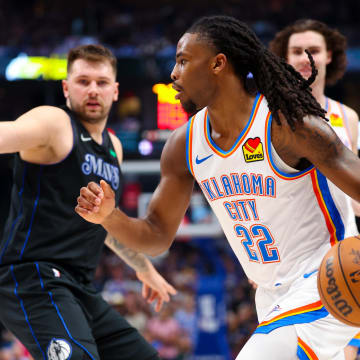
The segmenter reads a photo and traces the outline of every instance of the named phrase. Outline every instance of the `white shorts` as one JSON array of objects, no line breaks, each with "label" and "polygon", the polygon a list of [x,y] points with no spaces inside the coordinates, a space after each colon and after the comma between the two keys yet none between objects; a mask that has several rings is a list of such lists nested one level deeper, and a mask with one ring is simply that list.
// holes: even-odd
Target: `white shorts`
[{"label": "white shorts", "polygon": [[286,326],[294,325],[298,339],[297,356],[301,359],[333,359],[350,341],[359,331],[360,329],[343,324],[332,316],[321,303],[317,288],[317,270],[306,275],[289,285],[279,287],[271,290],[259,287],[256,293],[256,305],[259,321],[259,325],[254,334],[267,334],[275,329]]}]

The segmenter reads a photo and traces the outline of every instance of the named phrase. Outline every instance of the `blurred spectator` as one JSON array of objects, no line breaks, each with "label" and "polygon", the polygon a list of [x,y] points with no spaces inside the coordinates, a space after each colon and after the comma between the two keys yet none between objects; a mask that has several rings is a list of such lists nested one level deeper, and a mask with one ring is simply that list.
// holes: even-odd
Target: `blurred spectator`
[{"label": "blurred spectator", "polygon": [[232,15],[250,24],[264,42],[271,38],[278,29],[299,18],[310,16],[338,27],[349,39],[350,46],[359,46],[360,41],[357,35],[357,15],[360,10],[359,0],[347,0],[340,3],[334,0],[319,0],[315,2],[308,0],[273,0],[269,1],[255,0],[251,2],[251,6],[246,2],[226,0],[221,2],[210,0],[187,1],[182,3],[158,1],[148,3],[144,0],[114,2],[107,0],[100,2],[89,0],[84,3],[67,0],[44,1],[40,0],[21,1],[21,8],[17,2],[1,1],[0,24],[0,46],[9,46],[16,52],[25,52],[29,55],[36,55],[65,54],[70,47],[80,44],[97,41],[105,44],[112,48],[116,56],[132,58],[167,53],[169,47],[174,53],[174,44],[186,27],[198,16],[214,13]]},{"label": "blurred spectator", "polygon": [[13,343],[13,349],[12,347],[13,353],[13,355],[12,360],[33,360],[33,359],[29,352],[19,340],[15,339]]},{"label": "blurred spectator", "polygon": [[147,323],[151,315],[151,311],[147,305],[138,293],[131,291],[125,295],[124,300],[124,305],[125,311],[123,315],[127,321],[141,333],[144,334]]},{"label": "blurred spectator", "polygon": [[176,309],[174,313],[174,317],[178,322],[180,326],[185,332],[189,336],[190,344],[191,348],[193,349],[196,343],[197,339],[196,334],[197,336],[197,321],[196,314],[195,301],[194,294],[190,292],[184,292],[173,299],[174,306],[176,306]]},{"label": "blurred spectator", "polygon": [[178,321],[175,319],[173,305],[169,302],[160,313],[149,320],[146,328],[145,337],[158,351],[160,357],[164,360],[178,360],[183,359],[184,355],[191,349],[191,344],[189,336],[181,327]]},{"label": "blurred spectator", "polygon": [[23,344],[18,341],[11,333],[1,326],[0,327],[0,360],[33,360],[30,354]]},{"label": "blurred spectator", "polygon": [[0,360],[11,360],[12,358],[12,353],[13,339],[10,333],[3,327],[1,323],[0,324]]}]

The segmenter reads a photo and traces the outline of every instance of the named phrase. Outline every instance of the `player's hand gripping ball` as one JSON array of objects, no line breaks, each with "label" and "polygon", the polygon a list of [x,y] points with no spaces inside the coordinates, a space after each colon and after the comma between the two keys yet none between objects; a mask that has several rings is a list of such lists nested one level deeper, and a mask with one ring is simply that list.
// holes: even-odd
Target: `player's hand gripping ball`
[{"label": "player's hand gripping ball", "polygon": [[360,327],[360,236],[346,238],[339,242],[330,249],[323,259],[320,266],[318,274],[318,288],[321,300],[326,308],[335,318],[348,325]]}]

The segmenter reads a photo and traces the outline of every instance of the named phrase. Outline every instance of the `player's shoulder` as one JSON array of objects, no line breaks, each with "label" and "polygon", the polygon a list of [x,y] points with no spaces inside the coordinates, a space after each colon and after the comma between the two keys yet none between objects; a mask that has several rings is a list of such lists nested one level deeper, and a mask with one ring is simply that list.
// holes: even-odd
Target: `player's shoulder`
[{"label": "player's shoulder", "polygon": [[175,130],[174,130],[169,139],[173,142],[180,143],[178,142],[185,143],[187,138],[189,129],[189,125],[195,121],[196,119],[200,119],[206,112],[206,107],[190,117],[187,122]]},{"label": "player's shoulder", "polygon": [[114,146],[116,145],[117,146],[121,146],[121,142],[117,135],[112,131],[107,130],[110,138]]},{"label": "player's shoulder", "polygon": [[165,145],[162,152],[161,159],[161,163],[162,173],[164,173],[164,170],[168,170],[173,173],[183,173],[187,169],[186,160],[186,144],[187,122],[172,132]]},{"label": "player's shoulder", "polygon": [[50,118],[65,119],[69,119],[69,115],[67,114],[65,110],[59,107],[46,105],[42,105],[34,108],[28,111],[27,114],[37,115],[37,116],[41,117]]},{"label": "player's shoulder", "polygon": [[279,113],[280,124],[276,121],[272,121],[271,128],[271,141],[274,145],[276,150],[281,153],[290,154],[294,154],[295,156],[302,155],[299,157],[304,157],[305,150],[310,148],[321,139],[330,138],[333,131],[326,120],[320,117],[313,115],[308,115],[303,118],[303,121],[295,122],[291,126],[283,114]]},{"label": "player's shoulder", "polygon": [[35,131],[41,131],[44,133],[51,134],[58,133],[59,135],[64,132],[69,132],[71,129],[71,123],[70,116],[62,109],[58,107],[45,105],[33,108],[22,115],[17,119],[16,118],[16,123],[22,126],[26,126],[33,129],[38,129]]},{"label": "player's shoulder", "polygon": [[187,130],[188,126],[188,123],[186,123],[176,129],[172,132],[169,138],[173,142],[185,141],[186,139]]}]

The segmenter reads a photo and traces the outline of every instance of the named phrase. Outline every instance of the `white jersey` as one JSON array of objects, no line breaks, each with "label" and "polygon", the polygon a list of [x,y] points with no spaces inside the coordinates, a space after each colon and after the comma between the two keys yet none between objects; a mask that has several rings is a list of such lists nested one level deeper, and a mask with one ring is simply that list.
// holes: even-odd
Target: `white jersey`
[{"label": "white jersey", "polygon": [[206,107],[189,120],[187,135],[187,161],[189,169],[197,181],[216,215],[231,246],[248,277],[262,287],[272,289],[292,282],[297,278],[316,271],[324,255],[331,246],[344,238],[346,223],[334,193],[341,190],[335,188],[330,190],[327,179],[313,166],[303,171],[298,171],[287,166],[274,151],[271,144],[271,125],[272,117],[265,98],[259,94],[255,99],[250,119],[232,147],[228,151],[224,151],[215,144],[210,135],[210,125]]},{"label": "white jersey", "polygon": [[[327,97],[326,98],[326,103],[325,108],[327,112],[326,116],[329,120],[332,127],[345,146],[352,150],[352,146],[351,135],[344,105],[340,103]],[[335,191],[334,196],[336,196],[337,200],[340,205],[339,210],[342,214],[343,218],[346,219],[347,223],[345,226],[345,238],[347,237],[356,235],[358,233],[355,219],[355,215],[352,206],[351,202],[351,198],[346,194],[342,192]],[[329,181],[331,191],[336,186]]]},{"label": "white jersey", "polygon": [[341,103],[327,97],[326,98],[325,109],[327,112],[326,116],[329,120],[331,125],[335,131],[346,147],[347,147],[351,150],[352,148],[351,133],[349,129],[348,118],[347,120],[346,112],[344,107]]}]

